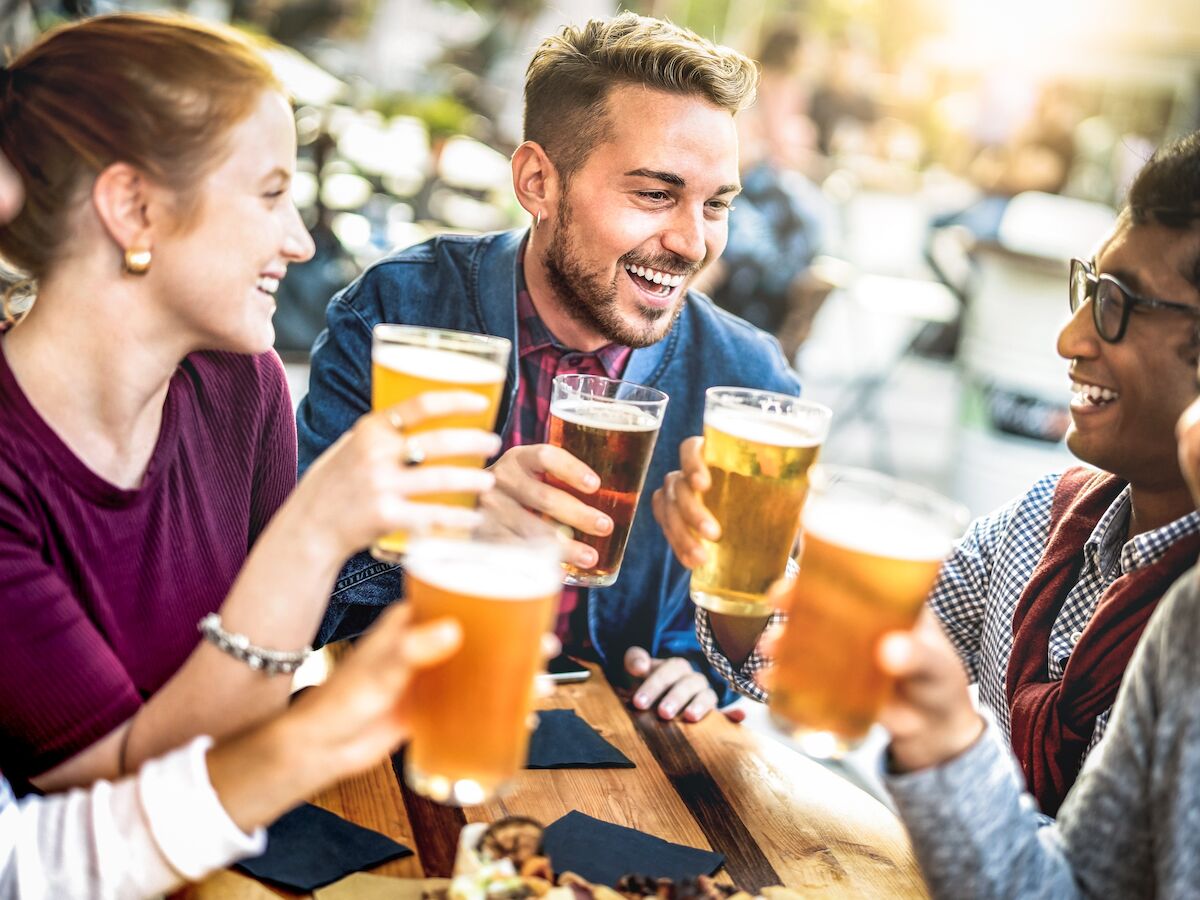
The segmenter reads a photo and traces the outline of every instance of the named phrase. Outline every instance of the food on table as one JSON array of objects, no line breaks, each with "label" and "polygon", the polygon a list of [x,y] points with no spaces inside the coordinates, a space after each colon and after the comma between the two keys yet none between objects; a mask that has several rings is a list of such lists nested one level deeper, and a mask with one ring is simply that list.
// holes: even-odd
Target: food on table
[{"label": "food on table", "polygon": [[801,900],[802,894],[781,886],[766,887],[759,895],[753,895],[705,876],[677,881],[634,874],[624,876],[615,888],[591,883],[575,873],[565,872],[555,876],[551,860],[544,855],[542,843],[542,826],[531,818],[514,816],[499,820],[491,825],[471,824],[463,827],[453,878],[448,888],[426,894],[422,900],[651,900]]}]

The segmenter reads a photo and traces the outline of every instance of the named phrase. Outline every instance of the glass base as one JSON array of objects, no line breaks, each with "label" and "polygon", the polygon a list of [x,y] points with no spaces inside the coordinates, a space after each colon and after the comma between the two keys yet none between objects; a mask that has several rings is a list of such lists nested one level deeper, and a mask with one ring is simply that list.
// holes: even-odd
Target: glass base
[{"label": "glass base", "polygon": [[462,807],[478,805],[491,802],[506,793],[509,783],[505,782],[491,789],[472,779],[464,779],[452,780],[445,776],[424,774],[409,762],[406,755],[404,766],[404,779],[409,788],[418,794],[443,805]]},{"label": "glass base", "polygon": [[742,594],[720,594],[693,588],[690,595],[695,605],[711,612],[726,615],[748,617],[767,617],[774,611],[771,605],[750,595]]},{"label": "glass base", "polygon": [[809,756],[818,759],[839,759],[861,745],[866,735],[849,738],[827,730],[823,730],[797,725],[777,712],[771,712],[771,720],[773,725],[792,740],[800,751]]},{"label": "glass base", "polygon": [[563,584],[568,586],[591,587],[604,587],[613,584],[618,578],[619,570],[606,573],[592,573],[568,568],[564,570]]}]

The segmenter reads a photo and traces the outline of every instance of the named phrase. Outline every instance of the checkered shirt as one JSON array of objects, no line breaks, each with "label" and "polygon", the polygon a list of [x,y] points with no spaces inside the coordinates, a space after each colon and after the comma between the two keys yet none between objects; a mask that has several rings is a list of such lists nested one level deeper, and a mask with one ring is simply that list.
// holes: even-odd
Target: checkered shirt
[{"label": "checkered shirt", "polygon": [[[1015,608],[1042,555],[1049,532],[1052,498],[1060,476],[1056,474],[1040,479],[1027,494],[994,513],[974,521],[942,569],[928,602],[963,660],[971,680],[978,684],[980,703],[991,712],[1008,740],[1011,732],[1006,687],[1007,669],[1013,641],[1012,627]],[[1156,563],[1173,542],[1200,530],[1200,512],[1192,512],[1160,528],[1124,541],[1130,517],[1130,489],[1126,487],[1102,516],[1084,546],[1085,561],[1077,581],[1068,594],[1052,628],[1048,649],[1048,671],[1051,678],[1061,679],[1069,657],[1105,590],[1121,575]],[[736,671],[716,646],[706,612],[697,609],[696,623],[700,644],[715,668],[741,693],[763,702],[767,697],[753,677],[767,662],[756,652]],[[1096,746],[1106,727],[1111,709],[1098,717],[1088,752]]]},{"label": "checkered shirt", "polygon": [[[611,343],[589,353],[571,350],[559,343],[539,317],[527,289],[521,284],[517,297],[517,339],[520,377],[512,425],[504,439],[502,453],[515,446],[546,442],[553,377],[561,374],[591,374],[617,379],[621,378],[632,352],[630,347]],[[556,631],[565,648],[579,650],[586,639],[586,628],[572,629],[572,618],[578,609],[581,614],[586,597],[582,589],[564,586],[560,600]]]}]

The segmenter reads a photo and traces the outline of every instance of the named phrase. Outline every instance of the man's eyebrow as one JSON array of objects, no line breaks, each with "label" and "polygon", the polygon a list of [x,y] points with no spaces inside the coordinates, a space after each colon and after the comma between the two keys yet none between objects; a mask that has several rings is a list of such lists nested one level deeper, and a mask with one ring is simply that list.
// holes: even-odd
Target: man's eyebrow
[{"label": "man's eyebrow", "polygon": [[[676,173],[645,168],[640,168],[624,173],[628,177],[640,177],[660,181],[675,187],[686,188],[686,181]],[[722,185],[714,192],[713,196],[719,196],[732,193],[736,194],[741,191],[741,184],[734,183]]]},{"label": "man's eyebrow", "polygon": [[682,177],[675,173],[644,168],[640,168],[624,173],[629,177],[641,177],[659,181],[681,188],[686,187],[686,182]]},{"label": "man's eyebrow", "polygon": [[1144,292],[1144,286],[1141,281],[1136,272],[1126,269],[1115,269],[1105,273],[1119,280],[1120,282],[1139,294]]}]

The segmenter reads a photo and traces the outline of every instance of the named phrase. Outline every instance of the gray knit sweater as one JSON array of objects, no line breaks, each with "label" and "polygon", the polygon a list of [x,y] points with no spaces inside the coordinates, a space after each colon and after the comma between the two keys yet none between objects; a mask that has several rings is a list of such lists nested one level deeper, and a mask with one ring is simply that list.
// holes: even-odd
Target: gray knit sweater
[{"label": "gray knit sweater", "polygon": [[1105,739],[1087,761],[1083,772],[1063,803],[1056,825],[1041,827],[1030,796],[1022,794],[1023,783],[1014,759],[990,726],[979,741],[959,757],[942,766],[887,778],[934,898],[966,898],[1200,897],[1200,572],[1194,567],[1177,582],[1157,609],[1128,668]]}]

